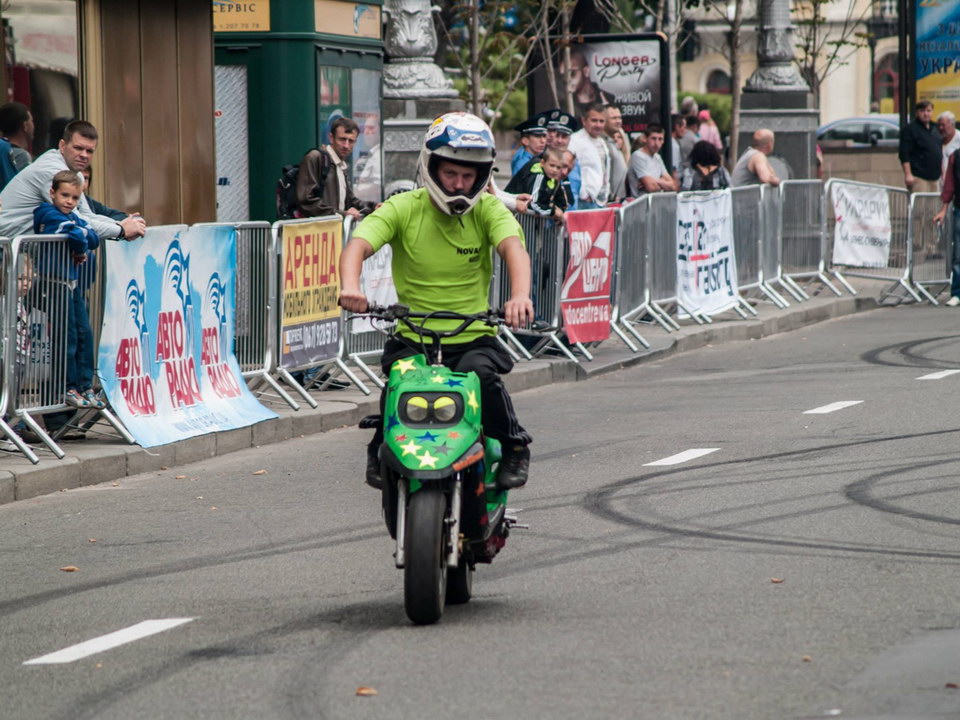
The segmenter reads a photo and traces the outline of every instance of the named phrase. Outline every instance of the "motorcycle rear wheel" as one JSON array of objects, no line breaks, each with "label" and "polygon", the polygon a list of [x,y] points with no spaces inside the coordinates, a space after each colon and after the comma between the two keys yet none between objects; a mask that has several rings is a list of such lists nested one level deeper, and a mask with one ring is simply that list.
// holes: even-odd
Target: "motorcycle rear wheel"
[{"label": "motorcycle rear wheel", "polygon": [[464,604],[470,601],[472,594],[472,590],[473,578],[475,570],[466,562],[465,558],[461,556],[458,567],[449,571],[447,580],[446,603],[451,605],[458,604]]},{"label": "motorcycle rear wheel", "polygon": [[447,576],[446,555],[444,551],[445,519],[447,508],[446,497],[439,488],[423,488],[411,496],[406,513],[405,557],[404,570],[404,588],[405,610],[411,621],[419,625],[432,624],[439,620],[443,613],[447,588]]}]

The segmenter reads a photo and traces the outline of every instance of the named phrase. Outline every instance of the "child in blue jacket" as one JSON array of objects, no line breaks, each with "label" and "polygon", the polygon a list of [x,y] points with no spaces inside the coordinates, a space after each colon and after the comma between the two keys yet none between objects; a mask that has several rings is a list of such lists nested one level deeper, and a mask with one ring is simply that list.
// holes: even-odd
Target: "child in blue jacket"
[{"label": "child in blue jacket", "polygon": [[[68,292],[67,307],[65,388],[64,403],[80,408],[104,408],[104,403],[98,399],[92,389],[94,367],[93,348],[93,336],[86,305],[84,288],[78,281],[80,267],[90,260],[90,250],[96,249],[100,243],[98,234],[74,211],[81,200],[83,182],[76,172],[65,169],[54,176],[50,192],[51,202],[44,202],[34,210],[34,231],[39,234],[62,234],[68,237],[69,259],[57,245],[44,244],[38,253],[37,272],[47,278],[47,285],[51,293]],[[54,341],[54,378],[58,377],[58,343]],[[60,333],[53,327],[51,336],[56,339]]]}]

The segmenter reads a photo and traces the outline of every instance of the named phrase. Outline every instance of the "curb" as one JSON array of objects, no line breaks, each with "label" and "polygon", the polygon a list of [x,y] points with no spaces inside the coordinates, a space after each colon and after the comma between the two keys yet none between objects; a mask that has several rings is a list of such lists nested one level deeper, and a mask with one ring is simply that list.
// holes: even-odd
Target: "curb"
[{"label": "curb", "polygon": [[[0,460],[0,505],[43,495],[108,482],[115,482],[127,476],[164,470],[250,448],[255,448],[351,425],[356,425],[363,416],[377,412],[378,395],[365,396],[355,389],[314,393],[319,408],[302,407],[300,411],[274,407],[280,417],[245,428],[195,437],[151,449],[125,445],[117,438],[91,439],[63,444],[68,456],[62,460],[44,457],[38,465],[33,465],[25,458],[14,456]],[[650,334],[651,349],[640,353],[633,353],[615,337],[592,351],[595,360],[578,365],[564,358],[539,359],[519,364],[504,379],[508,391],[513,393],[559,383],[580,381],[709,345],[764,338],[835,318],[875,309],[881,307],[870,293],[874,286],[866,283],[861,285],[868,296],[820,297],[780,310],[764,306],[762,317],[746,320],[719,320],[708,326],[685,326],[670,336],[655,328],[656,335]]]}]

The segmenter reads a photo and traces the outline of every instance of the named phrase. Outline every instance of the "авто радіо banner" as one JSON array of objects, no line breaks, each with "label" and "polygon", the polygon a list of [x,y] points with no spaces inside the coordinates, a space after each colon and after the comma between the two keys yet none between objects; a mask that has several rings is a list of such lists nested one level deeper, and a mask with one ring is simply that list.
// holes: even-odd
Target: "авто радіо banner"
[{"label": "\u0430\u0432\u0442\u043e \u0440\u0430\u0434\u0456\u043e banner", "polygon": [[296,223],[282,226],[281,273],[282,304],[280,366],[288,370],[307,367],[337,358],[339,351],[341,310],[338,304],[339,288],[338,268],[342,242],[342,221],[339,217],[307,223]]},{"label": "\u0430\u0432\u0442\u043e \u0440\u0430\u0434\u0456\u043e banner", "polygon": [[105,282],[104,313],[97,368],[101,382],[118,417],[141,446],[151,447],[206,433],[234,429],[276,417],[249,392],[234,354],[236,266],[236,230],[231,227],[196,227],[185,230],[161,227],[149,230],[145,238],[128,242],[109,242],[106,247],[107,269]]}]

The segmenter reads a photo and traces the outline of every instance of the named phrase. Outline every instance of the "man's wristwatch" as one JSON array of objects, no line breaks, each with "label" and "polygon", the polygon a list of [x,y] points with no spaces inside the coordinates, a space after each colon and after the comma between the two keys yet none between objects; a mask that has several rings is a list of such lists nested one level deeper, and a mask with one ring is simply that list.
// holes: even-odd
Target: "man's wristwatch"
[{"label": "man's wristwatch", "polygon": [[119,240],[125,239],[125,233],[122,225],[118,224],[119,229],[119,233],[117,237],[118,241]]}]

